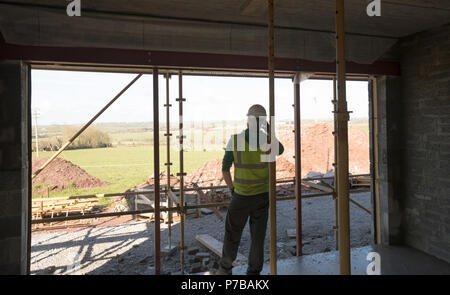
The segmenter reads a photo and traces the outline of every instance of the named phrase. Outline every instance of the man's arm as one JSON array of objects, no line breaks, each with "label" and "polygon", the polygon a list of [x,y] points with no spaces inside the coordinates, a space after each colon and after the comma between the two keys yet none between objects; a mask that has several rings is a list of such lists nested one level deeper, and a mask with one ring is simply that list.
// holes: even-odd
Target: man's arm
[{"label": "man's arm", "polygon": [[233,143],[230,137],[229,143],[228,142],[222,163],[222,174],[228,188],[231,190],[233,189],[233,184],[230,169],[233,163],[234,159],[232,147]]},{"label": "man's arm", "polygon": [[223,177],[226,183],[227,187],[231,190],[233,190],[233,184],[231,175],[230,171],[222,171]]}]

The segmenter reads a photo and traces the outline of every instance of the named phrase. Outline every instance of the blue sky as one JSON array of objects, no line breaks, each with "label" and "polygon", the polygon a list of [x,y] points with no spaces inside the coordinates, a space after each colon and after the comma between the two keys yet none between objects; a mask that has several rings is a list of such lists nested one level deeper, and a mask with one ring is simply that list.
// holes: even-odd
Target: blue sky
[{"label": "blue sky", "polygon": [[[135,74],[101,73],[39,70],[32,70],[32,109],[38,109],[40,114],[39,125],[60,124],[81,124],[86,122],[135,77]],[[266,78],[209,77],[192,76],[183,76],[184,96],[187,100],[184,106],[184,121],[193,121],[242,120],[251,104],[260,103],[268,109],[268,82]],[[147,122],[153,120],[153,107],[152,100],[153,94],[152,75],[144,75],[95,122]],[[331,81],[308,80],[301,83],[301,113],[302,119],[314,119],[321,120],[333,118],[331,101],[333,93]],[[353,112],[351,118],[368,118],[368,97],[367,82],[358,82],[348,81],[347,86],[348,109]],[[276,108],[276,115],[279,120],[293,119],[293,87],[291,79],[276,79],[275,86]],[[178,114],[177,103],[174,99],[178,97],[178,76],[173,76],[170,80],[170,101],[173,106],[171,110],[172,122],[176,122]],[[160,75],[160,121],[165,123],[165,110],[163,106],[166,98],[166,91],[165,79]]]}]

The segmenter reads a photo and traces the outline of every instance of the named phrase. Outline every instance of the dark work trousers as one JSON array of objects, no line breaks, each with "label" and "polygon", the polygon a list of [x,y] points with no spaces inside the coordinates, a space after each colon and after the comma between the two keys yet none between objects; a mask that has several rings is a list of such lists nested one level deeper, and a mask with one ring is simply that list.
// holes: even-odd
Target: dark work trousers
[{"label": "dark work trousers", "polygon": [[231,202],[228,208],[225,225],[225,234],[221,260],[219,262],[219,272],[222,274],[232,274],[232,263],[236,258],[241,238],[242,232],[249,218],[249,222],[251,238],[251,245],[248,260],[248,265],[247,274],[252,275],[256,275],[260,273],[263,267],[264,259],[264,242],[266,233],[268,216],[269,200],[268,192],[252,196],[245,196],[239,195],[233,192]]}]

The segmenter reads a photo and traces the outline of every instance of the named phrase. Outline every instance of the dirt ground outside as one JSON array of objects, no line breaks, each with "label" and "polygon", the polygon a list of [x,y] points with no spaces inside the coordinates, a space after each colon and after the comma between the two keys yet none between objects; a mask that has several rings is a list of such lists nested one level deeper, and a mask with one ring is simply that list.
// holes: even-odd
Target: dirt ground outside
[{"label": "dirt ground outside", "polygon": [[[79,230],[61,230],[34,232],[32,239],[32,247],[31,274],[115,274],[130,275],[135,274],[144,275],[153,273],[154,257],[154,223],[143,221],[134,222],[128,217],[122,217],[114,223],[114,218],[99,219],[106,224],[99,223]],[[328,196],[302,200],[303,214],[303,255],[331,251],[335,249],[334,231],[332,227],[334,223],[334,201]],[[199,264],[195,261],[197,255],[186,255],[186,261],[185,272],[191,273],[213,269],[217,265],[218,257],[200,244],[194,237],[199,234],[208,234],[223,242],[224,228],[224,221],[220,221],[214,214],[186,220],[185,233],[185,243],[188,248],[187,252],[196,248],[201,253],[207,253],[209,263],[197,269],[191,269]],[[295,229],[295,200],[277,202],[277,239],[278,259],[292,257],[295,240],[287,236],[287,229]],[[351,247],[365,246],[371,243],[371,215],[350,203],[351,233]],[[180,270],[180,261],[179,252],[161,258],[161,266],[163,274],[177,274]],[[248,223],[243,232],[239,252],[247,257],[250,247],[250,237]],[[371,209],[370,193],[360,193],[351,196],[358,202],[367,208]],[[163,224],[161,230],[161,241],[162,247],[167,246],[167,225]],[[179,224],[173,225],[172,240],[176,246],[179,241]],[[265,244],[265,261],[269,262],[269,229],[268,227]],[[225,217],[227,209],[223,209],[221,214]]]},{"label": "dirt ground outside", "polygon": [[[32,234],[32,250],[31,272],[35,274],[152,274],[154,270],[154,222],[136,221],[130,216],[115,217],[54,223],[49,225],[35,227]],[[334,202],[331,196],[302,199],[303,251],[304,255],[332,251],[336,246],[333,227],[335,222],[334,211]],[[217,266],[218,256],[199,243],[195,238],[198,234],[208,234],[221,242],[223,241],[226,208],[221,209],[224,220],[220,221],[213,213],[196,218],[186,218],[185,233],[185,244],[187,248],[185,269],[186,273],[196,273],[213,269]],[[324,174],[330,170],[334,161],[334,141],[332,133],[333,127],[327,123],[316,123],[302,127],[302,178],[312,171]],[[58,158],[32,182],[35,190],[43,189],[40,184],[50,185],[56,190],[64,190],[68,187],[89,188],[108,185],[109,184],[89,174],[79,167],[66,160]],[[295,230],[295,200],[277,202],[277,255],[280,260],[295,255],[295,239],[287,235],[287,230]],[[368,134],[357,127],[349,131],[350,174],[369,173],[369,152]],[[198,186],[224,185],[221,168],[222,159],[211,159],[185,177],[186,188],[197,182]],[[371,216],[351,203],[351,247],[358,247],[371,244]],[[291,179],[295,176],[294,153],[294,138],[291,127],[280,131],[278,137],[285,147],[285,153],[277,159],[277,179]],[[180,258],[178,252],[161,257],[162,274],[176,274],[180,272]],[[248,225],[244,228],[239,252],[247,257],[250,246],[250,235]],[[351,196],[359,203],[371,210],[370,193],[360,193]],[[172,245],[178,246],[180,238],[179,223],[173,225],[172,238]],[[161,223],[161,245],[163,249],[167,244],[168,238],[167,225]],[[293,188],[279,186],[276,193],[279,197],[293,195]],[[152,174],[145,182],[134,187],[152,189],[154,178]],[[269,257],[269,229],[268,227],[265,244],[265,258],[267,263]],[[33,170],[37,169],[46,159],[33,160]],[[161,184],[168,182],[164,170],[160,176]],[[171,175],[171,186],[178,186],[179,180]],[[303,193],[313,193],[314,189],[302,186]],[[112,211],[113,206],[102,210]]]}]

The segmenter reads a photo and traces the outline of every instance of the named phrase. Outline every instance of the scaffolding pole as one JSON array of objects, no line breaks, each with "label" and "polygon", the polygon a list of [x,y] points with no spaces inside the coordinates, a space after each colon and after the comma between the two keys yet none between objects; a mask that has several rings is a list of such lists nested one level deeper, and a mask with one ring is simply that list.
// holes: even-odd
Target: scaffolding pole
[{"label": "scaffolding pole", "polygon": [[32,180],[43,170],[60,154],[83,132],[105,111],[125,92],[143,75],[139,74],[125,87],[106,105],[88,122],[68,140],[61,148],[34,173],[31,178]]},{"label": "scaffolding pole", "polygon": [[336,16],[335,20],[336,30],[336,45],[337,99],[337,141],[338,185],[338,217],[339,247],[340,275],[351,275],[350,260],[350,239],[349,234],[350,230],[349,217],[349,208],[348,159],[348,125],[349,115],[347,110],[346,93],[346,88],[345,84],[346,80],[345,57],[345,33],[344,10],[344,0],[336,0]]},{"label": "scaffolding pole", "polygon": [[373,187],[372,191],[373,195],[372,197],[374,201],[373,202],[374,205],[373,212],[375,212],[374,216],[375,240],[375,244],[381,244],[381,227],[380,206],[379,183],[379,177],[378,162],[379,158],[378,143],[378,89],[377,78],[373,76],[372,81],[372,102],[371,100],[372,108],[372,123],[373,128],[372,135],[373,157],[372,183]]},{"label": "scaffolding pole", "polygon": [[[275,113],[274,92],[274,0],[268,0],[268,60],[269,82],[269,117],[270,126],[269,135],[270,144],[272,144],[272,139],[275,135],[275,122],[274,117]],[[271,156],[269,164],[269,199],[270,221],[270,275],[277,275],[277,255],[276,239],[277,235],[276,224],[276,163]]]},{"label": "scaffolding pole", "polygon": [[337,77],[333,76],[333,99],[332,104],[333,102],[334,122],[334,130],[333,134],[334,138],[334,189],[335,193],[333,194],[335,213],[335,224],[334,228],[335,246],[336,250],[340,249],[339,248],[338,235],[338,201],[336,193],[338,190],[338,181],[337,166],[338,168],[337,159],[337,105],[336,82],[336,78]]},{"label": "scaffolding pole", "polygon": [[[166,104],[164,105],[166,109],[166,133],[164,134],[166,137],[166,141],[167,161],[165,164],[167,167],[167,191],[171,190],[171,178],[170,176],[171,170],[170,166],[173,164],[170,161],[170,136],[173,136],[170,132],[170,106],[171,108],[170,99],[170,94],[169,90],[170,82],[169,84],[170,74],[167,72],[165,76],[166,80]],[[172,211],[168,211],[168,247],[169,251],[171,250],[172,242],[171,238],[172,234]],[[167,193],[166,194],[167,205],[169,209],[172,208],[172,201],[169,197]]]},{"label": "scaffolding pole", "polygon": [[302,253],[302,204],[301,197],[302,199],[301,186],[301,123],[300,100],[300,89],[301,73],[297,72],[294,78],[294,121],[295,143],[295,179],[294,183],[295,187],[296,207],[296,255],[301,257]]},{"label": "scaffolding pole", "polygon": [[159,178],[160,170],[160,161],[159,138],[159,94],[158,73],[158,69],[154,69],[153,72],[153,130],[154,136],[153,140],[154,148],[154,207],[155,211],[154,216],[154,234],[155,238],[154,243],[154,253],[155,275],[160,275],[160,176]]},{"label": "scaffolding pole", "polygon": [[181,274],[184,274],[184,252],[185,248],[184,237],[184,225],[185,213],[184,190],[184,175],[185,177],[184,168],[184,152],[183,141],[184,137],[183,126],[183,101],[185,101],[185,98],[183,98],[182,77],[182,72],[180,69],[179,74],[179,97],[176,99],[179,103],[179,143],[180,147],[179,156],[179,173],[176,175],[180,177],[180,190],[179,188],[180,196],[180,208],[181,212],[180,217],[180,256],[181,270]]}]

